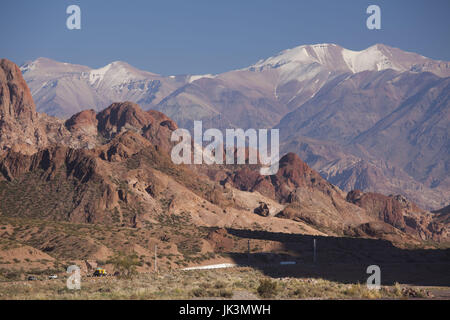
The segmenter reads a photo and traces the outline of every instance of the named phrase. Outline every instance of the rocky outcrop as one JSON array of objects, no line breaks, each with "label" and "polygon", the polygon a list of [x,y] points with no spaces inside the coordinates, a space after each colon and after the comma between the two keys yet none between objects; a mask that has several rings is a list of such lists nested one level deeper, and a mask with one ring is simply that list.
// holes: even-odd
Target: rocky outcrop
[{"label": "rocky outcrop", "polygon": [[146,112],[151,115],[154,119],[157,125],[158,124],[166,127],[170,130],[173,131],[179,128],[178,127],[178,126],[175,121],[174,121],[163,113],[159,111],[155,110],[150,110]]},{"label": "rocky outcrop", "polygon": [[142,133],[142,131],[154,121],[154,118],[148,113],[142,110],[137,104],[130,102],[124,102],[122,103],[114,103],[104,110],[97,114],[98,126],[98,130],[105,138],[110,139],[124,130],[132,130],[138,133]]},{"label": "rocky outcrop", "polygon": [[100,141],[99,137],[103,138],[107,142],[124,132],[131,131],[146,138],[154,145],[160,148],[166,152],[170,151],[171,144],[170,140],[171,132],[177,128],[176,123],[168,117],[157,111],[143,111],[139,105],[129,102],[114,103],[104,110],[96,114],[95,110],[85,110],[71,117],[65,124],[66,128],[71,132],[72,136],[78,140],[84,147],[91,148],[99,145],[105,142]]},{"label": "rocky outcrop", "polygon": [[129,159],[133,155],[137,153],[143,149],[151,146],[150,142],[141,136],[131,131],[126,131],[121,133],[108,143],[98,148],[100,158],[107,161],[114,162],[120,162]]},{"label": "rocky outcrop", "polygon": [[28,153],[32,153],[36,151],[38,147],[47,144],[47,138],[45,133],[38,123],[38,116],[32,96],[19,68],[12,62],[6,59],[0,59],[0,150],[14,148],[21,149]]},{"label": "rocky outcrop", "polygon": [[295,154],[289,153],[280,159],[278,172],[271,176],[261,176],[257,167],[246,166],[229,174],[223,183],[228,183],[241,190],[260,193],[281,203],[285,204],[285,208],[275,216],[282,218],[305,222],[334,234],[342,234],[346,226],[350,225],[354,226],[371,221],[375,219],[365,214],[363,210],[345,201],[343,192],[322,178],[317,172],[313,170]]},{"label": "rocky outcrop", "polygon": [[78,113],[74,115],[69,119],[65,123],[65,125],[69,131],[73,132],[77,132],[84,133],[88,135],[96,135],[98,131],[97,130],[98,121],[96,117],[97,115],[94,110],[90,109],[91,110],[85,110]]},{"label": "rocky outcrop", "polygon": [[376,193],[365,193],[359,190],[353,190],[347,194],[346,200],[364,209],[370,215],[381,220],[406,233],[415,235],[424,240],[446,241],[448,237],[448,230],[445,224],[440,223],[433,214],[421,209],[414,203],[400,195],[394,195],[386,196]]},{"label": "rocky outcrop", "polygon": [[405,224],[403,217],[403,206],[401,202],[396,200],[394,197],[388,197],[380,194],[374,193],[364,193],[358,190],[355,190],[348,193],[346,199],[350,202],[359,206],[365,209],[367,213],[377,218],[392,225],[393,226],[404,230]]},{"label": "rocky outcrop", "polygon": [[22,122],[34,122],[37,118],[36,108],[31,94],[19,68],[12,62],[6,59],[0,59],[0,119],[13,119]]},{"label": "rocky outcrop", "polygon": [[263,202],[260,202],[260,205],[256,208],[254,209],[254,213],[258,214],[259,215],[265,217],[269,216],[270,212],[268,204]]},{"label": "rocky outcrop", "polygon": [[69,119],[65,122],[65,126],[70,133],[73,138],[79,143],[80,147],[82,147],[90,149],[94,147],[99,144],[98,137],[98,121],[96,117],[97,115],[95,111],[91,109],[92,110],[85,110],[74,115]]}]

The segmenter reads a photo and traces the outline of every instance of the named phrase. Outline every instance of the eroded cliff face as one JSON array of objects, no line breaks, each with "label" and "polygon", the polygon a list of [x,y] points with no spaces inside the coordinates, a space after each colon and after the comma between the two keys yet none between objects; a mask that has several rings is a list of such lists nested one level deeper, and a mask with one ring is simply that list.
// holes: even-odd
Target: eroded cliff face
[{"label": "eroded cliff face", "polygon": [[443,223],[439,222],[438,215],[423,210],[414,203],[400,195],[393,195],[387,196],[376,193],[365,193],[359,190],[353,190],[347,194],[346,200],[357,205],[365,210],[367,214],[389,224],[406,233],[415,235],[424,240],[445,241],[448,237],[448,227]]},{"label": "eroded cliff face", "polygon": [[0,149],[13,148],[28,153],[33,153],[41,146],[47,145],[47,138],[44,130],[40,127],[34,102],[29,89],[18,66],[6,59],[0,59]]}]

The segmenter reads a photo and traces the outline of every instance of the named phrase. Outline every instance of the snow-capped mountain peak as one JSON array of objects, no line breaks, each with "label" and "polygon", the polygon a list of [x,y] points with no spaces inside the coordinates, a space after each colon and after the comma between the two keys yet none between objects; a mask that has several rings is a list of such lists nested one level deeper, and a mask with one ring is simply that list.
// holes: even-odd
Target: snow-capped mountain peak
[{"label": "snow-capped mountain peak", "polygon": [[86,66],[57,61],[47,58],[41,57],[37,59],[26,63],[20,67],[22,73],[28,77],[33,76],[38,76],[49,75],[53,76],[57,74],[89,72],[90,68]]},{"label": "snow-capped mountain peak", "polygon": [[142,71],[136,68],[125,62],[121,61],[115,61],[105,66],[97,69],[90,70],[88,75],[89,81],[91,85],[99,84],[105,82],[109,85],[113,86],[132,81],[148,79],[150,77],[157,77],[158,75],[150,72]]},{"label": "snow-capped mountain peak", "polygon": [[389,54],[389,50],[385,46],[375,45],[361,51],[354,51],[346,49],[342,49],[342,56],[346,64],[351,71],[351,72],[356,73],[364,71],[379,71],[387,69],[392,69],[398,71],[407,71],[407,69],[400,66],[395,63],[392,58],[392,54]]},{"label": "snow-capped mountain peak", "polygon": [[441,76],[448,76],[450,73],[448,62],[439,61],[435,61],[415,53],[408,52],[381,44],[377,44],[363,50],[359,51],[350,50],[334,44],[318,44],[314,45],[304,45],[283,51],[271,57],[259,61],[247,69],[261,71],[269,69],[279,69],[282,76],[288,74],[292,75],[293,71],[303,69],[307,66],[324,68],[330,71],[344,71],[354,73],[365,71],[379,71],[390,69],[401,72],[410,71],[429,71]]},{"label": "snow-capped mountain peak", "polygon": [[[263,92],[270,92],[271,96],[289,103],[293,101],[297,104],[299,97],[311,99],[329,81],[342,74],[366,71],[379,71],[390,69],[400,72],[431,72],[441,77],[450,77],[450,62],[432,60],[417,54],[379,44],[360,51],[349,50],[335,44],[304,45],[285,50],[271,57],[259,61],[250,67],[218,74],[171,76],[167,77],[138,69],[123,61],[115,61],[99,68],[95,68],[43,58],[22,65],[21,69],[37,104],[38,110],[62,117],[67,117],[76,111],[88,108],[103,109],[112,101],[133,101],[145,106],[153,105],[185,86],[195,82],[200,87],[212,83],[211,77],[216,79],[216,83],[226,83],[235,90],[246,90],[246,94],[258,96]],[[283,85],[291,83],[284,89]]]},{"label": "snow-capped mountain peak", "polygon": [[316,64],[334,71],[339,70],[348,71],[354,73],[365,71],[378,71],[390,68],[399,71],[405,71],[393,61],[393,56],[385,55],[390,51],[387,46],[379,45],[375,45],[364,50],[360,51],[355,51],[346,49],[335,44],[318,44],[314,45],[304,45],[283,51],[276,55],[267,59],[261,60],[250,68],[262,70],[270,68],[280,68],[282,72],[287,71],[289,72],[299,66],[310,64]]}]

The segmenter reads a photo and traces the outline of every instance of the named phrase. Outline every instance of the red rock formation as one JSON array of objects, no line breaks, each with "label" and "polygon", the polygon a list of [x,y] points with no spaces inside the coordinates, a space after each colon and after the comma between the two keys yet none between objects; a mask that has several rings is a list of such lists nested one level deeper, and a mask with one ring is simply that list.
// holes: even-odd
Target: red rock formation
[{"label": "red rock formation", "polygon": [[359,190],[355,190],[350,192],[349,192],[346,199],[350,202],[359,206],[366,209],[367,213],[402,230],[406,229],[405,228],[405,223],[403,217],[403,207],[400,202],[392,197],[388,197],[381,194],[375,193],[364,193]]},{"label": "red rock formation", "polygon": [[137,104],[130,102],[124,102],[122,103],[114,103],[104,110],[97,114],[98,125],[98,129],[101,134],[107,138],[112,138],[123,130],[132,130],[141,133],[144,128],[154,122],[154,118],[148,113],[142,110]]},{"label": "red rock formation", "polygon": [[32,122],[36,120],[37,116],[35,105],[29,89],[18,66],[12,62],[6,59],[0,59],[0,120],[9,119],[7,118],[14,119],[18,121],[28,122]]},{"label": "red rock formation", "polygon": [[96,133],[97,129],[98,121],[96,118],[97,114],[94,110],[90,109],[91,110],[85,110],[78,113],[74,115],[69,119],[65,122],[65,126],[72,132],[79,131],[88,131],[89,133],[94,132]]},{"label": "red rock formation", "polygon": [[364,209],[368,214],[385,222],[406,233],[415,235],[425,240],[445,241],[448,237],[448,230],[446,226],[438,221],[434,215],[426,211],[421,209],[414,203],[408,200],[404,197],[400,195],[395,195],[387,196],[372,192],[366,193],[359,190],[353,190],[347,194],[346,200]]},{"label": "red rock formation", "polygon": [[39,125],[37,121],[38,117],[30,91],[25,81],[22,76],[20,69],[12,62],[6,59],[0,59],[0,150],[15,147],[29,153],[35,152],[37,147],[47,144],[47,138],[45,132]]},{"label": "red rock formation", "polygon": [[148,113],[155,119],[156,123],[157,123],[162,126],[166,126],[169,130],[173,131],[177,129],[178,129],[178,125],[170,118],[161,112],[154,110],[150,110],[146,112]]},{"label": "red rock formation", "polygon": [[274,198],[282,202],[295,202],[295,189],[300,187],[303,188],[315,188],[329,195],[339,190],[322,178],[317,172],[313,170],[294,153],[288,153],[280,159],[278,172],[272,176],[261,176],[258,171],[246,166],[233,175],[232,182],[236,188],[247,191],[258,191],[264,195]]}]

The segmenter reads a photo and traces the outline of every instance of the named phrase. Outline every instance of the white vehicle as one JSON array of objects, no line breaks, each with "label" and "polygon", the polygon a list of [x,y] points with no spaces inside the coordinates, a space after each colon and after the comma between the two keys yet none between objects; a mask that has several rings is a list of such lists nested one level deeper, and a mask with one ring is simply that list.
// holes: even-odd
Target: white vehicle
[{"label": "white vehicle", "polygon": [[56,275],[51,275],[47,278],[50,279],[56,279],[59,277]]}]

